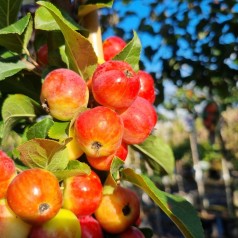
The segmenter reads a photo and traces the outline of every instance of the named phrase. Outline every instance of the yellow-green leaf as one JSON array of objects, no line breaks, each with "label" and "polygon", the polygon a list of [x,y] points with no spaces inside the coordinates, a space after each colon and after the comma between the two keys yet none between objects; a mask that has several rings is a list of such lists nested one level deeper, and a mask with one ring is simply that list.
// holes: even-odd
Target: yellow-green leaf
[{"label": "yellow-green leaf", "polygon": [[157,188],[156,186],[147,176],[138,174],[134,170],[127,168],[121,171],[122,179],[132,183],[142,189],[167,215],[177,226],[186,238],[204,238],[204,233],[200,218],[199,219],[198,213],[192,205],[186,200],[180,196],[169,194]]},{"label": "yellow-green leaf", "polygon": [[68,57],[69,64],[69,68],[80,74],[86,81],[91,75],[89,75],[88,67],[91,67],[97,64],[97,57],[95,53],[92,45],[89,40],[75,30],[69,22],[63,16],[59,9],[58,9],[52,4],[48,2],[42,1],[37,1],[38,4],[45,7],[49,12],[55,20],[64,36],[65,40],[65,51]]}]

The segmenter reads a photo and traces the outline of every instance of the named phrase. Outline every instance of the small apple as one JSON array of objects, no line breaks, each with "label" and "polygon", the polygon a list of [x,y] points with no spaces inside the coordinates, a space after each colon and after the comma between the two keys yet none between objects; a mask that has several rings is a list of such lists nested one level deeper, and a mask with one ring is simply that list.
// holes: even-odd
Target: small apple
[{"label": "small apple", "polygon": [[102,184],[100,179],[95,172],[91,170],[90,174],[81,175],[68,177],[64,180],[63,203],[63,208],[68,209],[78,216],[84,216],[93,214],[99,205],[101,201],[102,197]]},{"label": "small apple", "polygon": [[114,61],[110,60],[98,66],[95,71],[92,78],[92,92],[95,99],[99,104],[103,105],[121,112],[128,108],[136,98],[138,94],[140,86],[140,82],[138,76],[129,64],[123,61]]},{"label": "small apple", "polygon": [[44,66],[48,65],[48,45],[46,44],[42,44],[44,45],[40,46],[36,53],[37,55],[37,62],[40,64],[38,65]]},{"label": "small apple", "polygon": [[42,224],[37,226],[38,225],[32,226],[30,233],[29,238],[81,238],[81,228],[80,223],[77,217],[74,213],[69,210],[61,208],[55,217],[54,217],[48,221]]},{"label": "small apple", "polygon": [[112,155],[100,157],[93,157],[87,156],[87,160],[92,167],[98,170],[105,171],[109,171],[110,169],[110,167],[114,157],[116,156],[120,158],[121,160],[125,161],[128,153],[128,145],[123,142],[122,141],[121,145],[117,151]]},{"label": "small apple", "polygon": [[122,121],[119,115],[114,111],[109,108],[102,106],[98,106],[87,110],[79,114],[76,119],[74,124],[75,130],[75,134],[79,144],[80,148],[84,151],[86,155],[90,156],[95,157],[107,156],[113,154],[120,146],[122,139],[123,132],[124,128]]},{"label": "small apple", "polygon": [[139,70],[138,72],[140,83],[140,89],[138,95],[138,96],[142,97],[146,99],[151,103],[153,104],[155,100],[155,91],[154,80],[152,76],[148,73],[145,71]]},{"label": "small apple", "polygon": [[6,199],[0,199],[0,237],[3,238],[27,238],[30,232],[31,226],[31,225],[25,222],[13,213],[13,212],[8,205]]},{"label": "small apple", "polygon": [[87,107],[88,102],[89,98],[89,91],[86,82],[82,79],[80,75],[69,69],[62,68],[56,69],[47,74],[42,84],[42,86],[40,98],[43,108],[48,112],[55,118],[62,121],[66,121],[71,120],[77,111],[82,107]]},{"label": "small apple", "polygon": [[105,61],[107,61],[111,59],[116,55],[126,46],[126,42],[121,38],[117,36],[111,36],[109,37],[103,41],[103,49],[104,57]]},{"label": "small apple", "polygon": [[128,229],[123,232],[119,234],[118,233],[118,238],[145,238],[144,234],[140,231],[140,229],[134,226],[130,226]]},{"label": "small apple", "polygon": [[149,136],[153,129],[157,121],[157,114],[154,107],[153,106],[149,101],[143,98],[138,96],[131,106],[124,112],[120,115],[123,121],[124,127],[123,141],[128,144],[137,144],[141,143]]},{"label": "small apple", "polygon": [[139,198],[136,193],[132,190],[128,188],[123,187],[119,185],[115,187],[108,185],[104,185],[104,191],[101,203],[97,209],[94,214],[96,218],[104,230],[108,232],[113,234],[120,233],[126,230],[130,226],[136,222],[140,214],[140,202]]},{"label": "small apple", "polygon": [[75,131],[73,125],[69,130],[69,137],[73,138],[72,139],[69,143],[66,144],[66,146],[68,150],[68,156],[69,160],[75,160],[79,158],[84,153],[80,147],[78,143],[77,139],[75,135]]},{"label": "small apple", "polygon": [[78,218],[80,222],[82,233],[82,238],[102,238],[104,237],[102,229],[98,221],[91,215],[89,216],[82,216]]},{"label": "small apple", "polygon": [[25,170],[17,175],[8,186],[7,194],[6,196],[8,204],[15,214],[25,221],[34,224],[42,223],[47,221],[55,216],[58,212],[62,205],[62,194],[59,183],[56,177],[49,171],[43,169],[37,168]]},{"label": "small apple", "polygon": [[8,186],[12,180],[16,175],[16,170],[14,161],[7,155],[4,151],[0,150],[0,199],[5,197]]}]

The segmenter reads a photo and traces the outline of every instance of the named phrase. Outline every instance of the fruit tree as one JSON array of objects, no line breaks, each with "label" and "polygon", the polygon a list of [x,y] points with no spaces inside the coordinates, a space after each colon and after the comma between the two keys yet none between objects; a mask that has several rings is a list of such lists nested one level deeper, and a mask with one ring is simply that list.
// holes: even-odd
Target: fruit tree
[{"label": "fruit tree", "polygon": [[[154,104],[155,90],[150,75],[139,68],[141,45],[136,32],[128,43],[123,43],[113,49],[114,40],[108,50],[102,41],[98,12],[100,8],[113,8],[113,1],[70,1],[62,5],[62,1],[38,1],[30,7],[22,6],[22,0],[2,0],[0,10],[6,14],[0,15],[0,103],[1,107],[0,130],[0,210],[0,225],[1,237],[16,237],[21,238],[32,237],[129,237],[132,233],[136,237],[152,237],[153,231],[140,227],[140,197],[133,188],[137,187],[149,195],[152,199],[178,227],[185,237],[203,237],[203,229],[197,212],[190,203],[180,196],[169,194],[159,189],[149,176],[131,168],[129,163],[125,163],[130,157],[129,151],[139,151],[142,160],[149,161],[152,168],[160,168],[170,175],[174,170],[174,158],[171,148],[152,133],[159,120]],[[104,57],[107,50],[111,53],[109,58]]]}]

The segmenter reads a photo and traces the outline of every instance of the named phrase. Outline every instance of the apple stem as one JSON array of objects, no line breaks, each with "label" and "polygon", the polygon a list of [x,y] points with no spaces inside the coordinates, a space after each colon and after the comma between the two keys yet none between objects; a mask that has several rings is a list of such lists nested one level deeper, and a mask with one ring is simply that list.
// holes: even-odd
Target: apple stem
[{"label": "apple stem", "polygon": [[89,31],[89,35],[88,39],[91,43],[97,56],[99,59],[103,59],[104,58],[103,54],[102,39],[101,29],[99,21],[98,11],[96,10],[95,10],[86,15],[83,20],[84,27]]},{"label": "apple stem", "polygon": [[16,168],[17,173],[21,173],[23,170],[17,167]]}]

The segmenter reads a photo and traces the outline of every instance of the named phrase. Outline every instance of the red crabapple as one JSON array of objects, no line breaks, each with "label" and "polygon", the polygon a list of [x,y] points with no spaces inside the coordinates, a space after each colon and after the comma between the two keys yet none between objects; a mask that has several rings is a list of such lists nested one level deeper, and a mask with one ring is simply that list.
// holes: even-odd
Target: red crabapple
[{"label": "red crabapple", "polygon": [[145,71],[139,70],[138,75],[139,75],[140,85],[140,89],[138,95],[138,96],[142,97],[146,99],[151,103],[153,104],[155,100],[155,89],[153,77],[148,73]]},{"label": "red crabapple", "polygon": [[117,36],[111,36],[104,40],[103,43],[103,49],[104,57],[105,61],[107,61],[111,59],[116,55],[126,46],[126,42],[121,38]]},{"label": "red crabapple", "polygon": [[123,141],[128,144],[137,144],[141,143],[149,136],[153,129],[157,121],[157,114],[152,104],[147,100],[138,96],[137,98],[129,108],[124,112],[120,115],[122,119],[124,124],[124,128]]},{"label": "red crabapple", "polygon": [[133,102],[136,98],[138,94],[140,87],[140,82],[137,74],[128,63],[121,61],[107,61],[97,67],[93,75],[92,82],[92,90],[93,96],[98,103],[104,106],[114,109],[118,111],[122,111],[128,108]]}]

